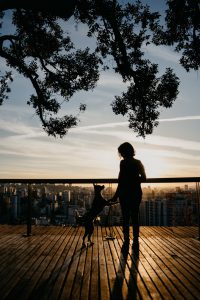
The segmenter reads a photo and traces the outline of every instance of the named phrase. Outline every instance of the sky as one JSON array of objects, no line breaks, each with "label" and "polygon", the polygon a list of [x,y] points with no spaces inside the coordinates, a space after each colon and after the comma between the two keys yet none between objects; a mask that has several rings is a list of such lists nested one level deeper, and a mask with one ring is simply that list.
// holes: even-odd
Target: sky
[{"label": "sky", "polygon": [[[144,48],[146,56],[159,65],[159,69],[162,74],[166,67],[172,67],[180,80],[179,95],[172,108],[160,110],[160,118],[158,127],[154,129],[153,134],[142,138],[128,128],[128,123],[126,118],[113,113],[111,105],[115,95],[119,95],[127,89],[120,77],[111,71],[102,73],[96,88],[89,92],[81,92],[74,96],[72,100],[63,107],[62,114],[78,112],[79,103],[87,103],[87,110],[80,115],[80,122],[78,127],[71,129],[63,139],[50,137],[43,131],[41,124],[31,107],[27,106],[26,102],[32,92],[31,86],[20,74],[14,73],[15,80],[11,87],[12,91],[9,98],[0,108],[0,178],[117,178],[119,170],[120,159],[118,155],[117,149],[120,144],[127,141],[133,145],[136,151],[136,158],[141,160],[145,168],[148,178],[161,177],[191,177],[200,176],[200,111],[199,90],[200,82],[199,73],[194,71],[186,72],[179,63],[180,55],[168,47],[151,45]],[[75,31],[72,20],[68,28],[72,33],[75,42],[81,41],[83,45],[91,42],[84,38],[84,27],[79,27]],[[0,60],[1,69],[4,69],[4,62]],[[155,6],[159,1],[151,1]]]}]

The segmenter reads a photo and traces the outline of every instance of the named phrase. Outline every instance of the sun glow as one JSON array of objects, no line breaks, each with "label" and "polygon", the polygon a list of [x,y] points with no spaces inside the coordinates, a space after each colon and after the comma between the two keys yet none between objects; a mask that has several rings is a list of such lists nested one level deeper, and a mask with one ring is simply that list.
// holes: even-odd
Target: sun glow
[{"label": "sun glow", "polygon": [[159,178],[160,177],[164,177],[169,173],[170,169],[167,158],[165,156],[163,152],[161,154],[160,151],[153,151],[147,150],[145,151],[139,155],[138,156],[138,160],[139,158],[142,162],[145,168],[146,174],[148,178],[153,177]]}]

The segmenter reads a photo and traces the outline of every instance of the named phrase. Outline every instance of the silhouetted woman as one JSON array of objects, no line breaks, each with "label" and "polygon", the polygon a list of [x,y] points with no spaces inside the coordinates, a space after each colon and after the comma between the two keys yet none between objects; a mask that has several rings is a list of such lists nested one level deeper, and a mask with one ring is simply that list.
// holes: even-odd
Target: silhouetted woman
[{"label": "silhouetted woman", "polygon": [[112,199],[112,201],[116,201],[118,197],[119,199],[122,213],[123,221],[123,226],[124,242],[129,244],[129,224],[130,218],[132,219],[134,242],[138,241],[139,233],[139,207],[142,199],[142,195],[141,182],[146,180],[146,176],[144,167],[140,160],[134,159],[135,153],[133,146],[129,143],[125,142],[118,147],[118,151],[121,158],[124,158],[120,162],[120,169],[118,179],[118,185],[115,194]]}]

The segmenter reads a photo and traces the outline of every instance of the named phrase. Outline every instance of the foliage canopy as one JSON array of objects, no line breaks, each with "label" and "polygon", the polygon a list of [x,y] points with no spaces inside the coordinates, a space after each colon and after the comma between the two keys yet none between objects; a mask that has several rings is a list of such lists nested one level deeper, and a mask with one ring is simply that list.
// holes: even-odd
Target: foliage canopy
[{"label": "foliage canopy", "polygon": [[[81,90],[87,91],[95,88],[99,78],[100,68],[104,70],[109,69],[108,58],[112,57],[114,62],[112,69],[121,75],[123,81],[128,83],[127,91],[123,92],[121,96],[116,96],[112,104],[113,112],[127,117],[131,128],[141,136],[152,133],[154,127],[158,125],[159,111],[161,107],[170,108],[178,95],[179,80],[171,68],[167,68],[164,74],[159,76],[158,65],[145,58],[142,46],[151,43],[158,45],[174,45],[175,51],[181,52],[182,56],[180,62],[187,71],[192,69],[198,70],[200,63],[199,47],[200,43],[200,6],[198,0],[176,0],[166,1],[166,9],[165,24],[161,25],[159,12],[151,12],[149,5],[143,5],[143,1],[131,1],[124,4],[116,0],[73,0],[69,1],[59,0],[53,3],[28,1],[0,0],[1,22],[2,30],[4,23],[4,11],[12,8],[12,16],[13,32],[0,36],[0,56],[5,60],[8,67],[16,70],[31,82],[35,92],[26,102],[34,108],[42,123],[44,130],[50,135],[63,137],[71,127],[77,126],[79,119],[79,115],[65,115],[59,118],[58,113],[62,106],[57,97],[67,102],[77,92]],[[66,33],[68,19],[73,15],[77,23],[87,24],[88,30],[87,36],[95,39],[96,45],[95,49],[76,49],[71,40],[70,35]],[[13,79],[9,69],[0,77],[0,105],[6,100],[10,91],[10,84]],[[80,103],[80,111],[84,111],[86,106]]]}]

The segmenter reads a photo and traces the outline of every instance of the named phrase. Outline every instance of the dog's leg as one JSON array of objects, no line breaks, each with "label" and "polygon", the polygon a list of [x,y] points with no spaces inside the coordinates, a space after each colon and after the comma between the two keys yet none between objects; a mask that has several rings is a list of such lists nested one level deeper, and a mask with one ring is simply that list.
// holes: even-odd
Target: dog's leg
[{"label": "dog's leg", "polygon": [[82,248],[86,247],[85,240],[86,236],[87,238],[87,234],[86,229],[83,237],[82,246]]},{"label": "dog's leg", "polygon": [[94,226],[92,222],[88,236],[88,242],[90,246],[94,244],[95,243],[91,241],[91,237],[94,231]]}]

